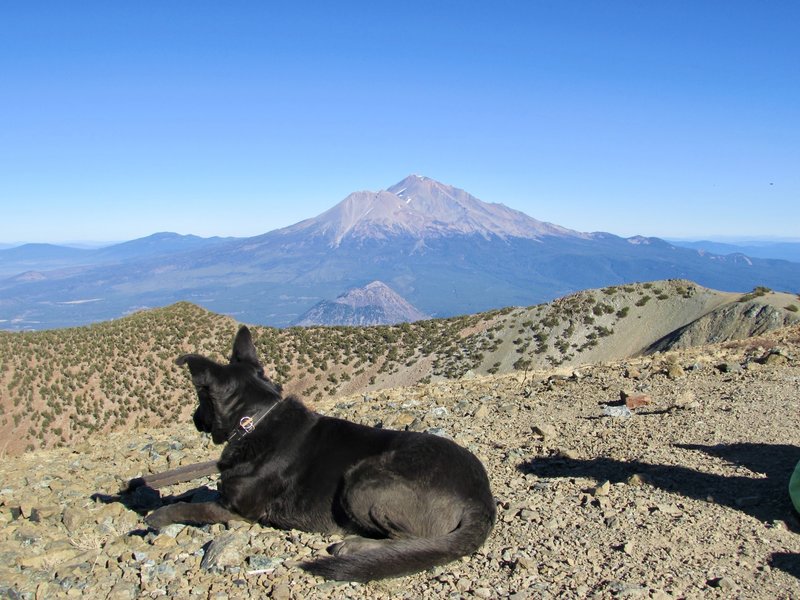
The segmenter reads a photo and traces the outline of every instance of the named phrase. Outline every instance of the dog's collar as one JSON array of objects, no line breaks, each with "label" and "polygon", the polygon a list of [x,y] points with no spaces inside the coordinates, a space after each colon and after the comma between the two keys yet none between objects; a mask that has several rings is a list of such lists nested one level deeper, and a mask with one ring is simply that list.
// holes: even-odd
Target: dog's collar
[{"label": "dog's collar", "polygon": [[257,425],[280,403],[280,400],[267,409],[259,412],[252,416],[246,415],[241,418],[238,424],[234,429],[229,436],[228,441],[229,442],[235,441],[243,438],[247,435],[254,431]]}]

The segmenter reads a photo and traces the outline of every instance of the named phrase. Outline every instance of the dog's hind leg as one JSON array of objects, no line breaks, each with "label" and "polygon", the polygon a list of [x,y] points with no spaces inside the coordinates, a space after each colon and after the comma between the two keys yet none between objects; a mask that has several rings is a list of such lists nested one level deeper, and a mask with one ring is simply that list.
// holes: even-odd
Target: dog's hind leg
[{"label": "dog's hind leg", "polygon": [[[361,461],[346,474],[338,498],[343,515],[347,518],[346,528],[365,537],[348,538],[328,549],[332,556],[301,564],[302,568],[311,573],[338,580],[365,581],[413,573],[452,561],[477,550],[487,537],[493,525],[495,513],[485,474],[481,469],[465,469],[466,483],[445,471],[426,468],[437,461],[419,460],[420,454],[431,453],[430,447],[412,447],[410,452],[391,452]],[[479,489],[475,495],[470,493],[473,480]]]},{"label": "dog's hind leg", "polygon": [[145,522],[156,530],[173,523],[179,523],[199,525],[218,523],[226,523],[232,520],[245,520],[241,516],[227,509],[217,502],[190,503],[182,502],[160,508],[146,517]]},{"label": "dog's hind leg", "polygon": [[378,550],[384,546],[387,541],[386,539],[373,539],[356,536],[351,536],[340,542],[328,546],[327,551],[334,556],[341,556],[368,551]]},{"label": "dog's hind leg", "polygon": [[[463,509],[462,505],[449,494],[444,494],[434,489],[422,487],[384,468],[379,462],[365,461],[347,474],[341,497],[342,507],[353,523],[357,532],[369,538],[409,539],[418,538],[433,538],[446,535],[458,527]],[[337,549],[337,554],[358,551],[379,545],[379,540],[360,540],[356,539],[346,540]]]}]

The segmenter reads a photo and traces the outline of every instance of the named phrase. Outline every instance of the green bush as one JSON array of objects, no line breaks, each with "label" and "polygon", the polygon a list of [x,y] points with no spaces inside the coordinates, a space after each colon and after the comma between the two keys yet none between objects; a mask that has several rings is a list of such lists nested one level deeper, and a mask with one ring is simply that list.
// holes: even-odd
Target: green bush
[{"label": "green bush", "polygon": [[739,302],[746,302],[754,299],[757,297],[762,297],[771,292],[772,291],[770,288],[763,286],[757,286],[749,293],[742,296],[739,300]]},{"label": "green bush", "polygon": [[550,315],[542,320],[542,325],[546,327],[551,327],[549,328],[555,327],[560,323],[559,318],[555,315]]}]

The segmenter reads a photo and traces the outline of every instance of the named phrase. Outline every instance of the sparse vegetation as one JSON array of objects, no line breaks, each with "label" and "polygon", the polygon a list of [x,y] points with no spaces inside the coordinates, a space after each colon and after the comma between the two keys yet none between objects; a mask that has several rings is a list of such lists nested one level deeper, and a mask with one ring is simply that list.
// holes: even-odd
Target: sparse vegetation
[{"label": "sparse vegetation", "polygon": [[771,292],[772,291],[770,288],[763,286],[757,286],[749,293],[742,296],[739,300],[739,302],[746,302],[754,299],[758,297],[762,297]]},{"label": "sparse vegetation", "polygon": [[613,329],[608,328],[604,326],[600,326],[596,327],[596,329],[598,337],[605,337],[609,336],[613,334]]},{"label": "sparse vegetation", "polygon": [[[88,435],[129,427],[147,427],[172,422],[187,422],[197,400],[184,370],[172,364],[175,357],[183,352],[197,352],[224,362],[238,325],[232,320],[184,302],[162,309],[140,312],[130,317],[82,328],[20,333],[0,332],[0,437],[12,440],[9,451],[69,444]],[[520,370],[567,363],[612,336],[619,320],[629,317],[632,305],[644,306],[652,297],[640,291],[648,285],[642,284],[576,293],[548,304],[527,308],[510,308],[480,314],[381,327],[251,328],[267,374],[291,392],[312,401],[405,381],[458,379],[470,370],[494,375],[510,367]],[[698,293],[696,287],[686,282],[660,282],[651,293],[680,298]],[[787,312],[800,312],[792,296],[784,303]],[[761,286],[753,291],[754,298],[769,292]]]},{"label": "sparse vegetation", "polygon": [[614,308],[610,305],[602,303],[598,303],[593,306],[592,311],[595,316],[601,316],[605,314],[610,314],[614,313]]}]

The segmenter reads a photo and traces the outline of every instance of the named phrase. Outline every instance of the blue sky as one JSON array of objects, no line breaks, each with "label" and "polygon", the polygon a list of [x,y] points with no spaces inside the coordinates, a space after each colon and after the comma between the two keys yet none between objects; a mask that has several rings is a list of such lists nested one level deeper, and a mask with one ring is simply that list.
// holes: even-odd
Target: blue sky
[{"label": "blue sky", "polygon": [[133,239],[158,231],[229,236],[255,235],[314,216],[358,189],[384,189],[413,172],[465,189],[487,202],[500,202],[538,218],[578,230],[673,237],[768,236],[800,238],[800,2],[673,1],[365,2],[192,2],[4,2],[0,12],[0,242]]}]

